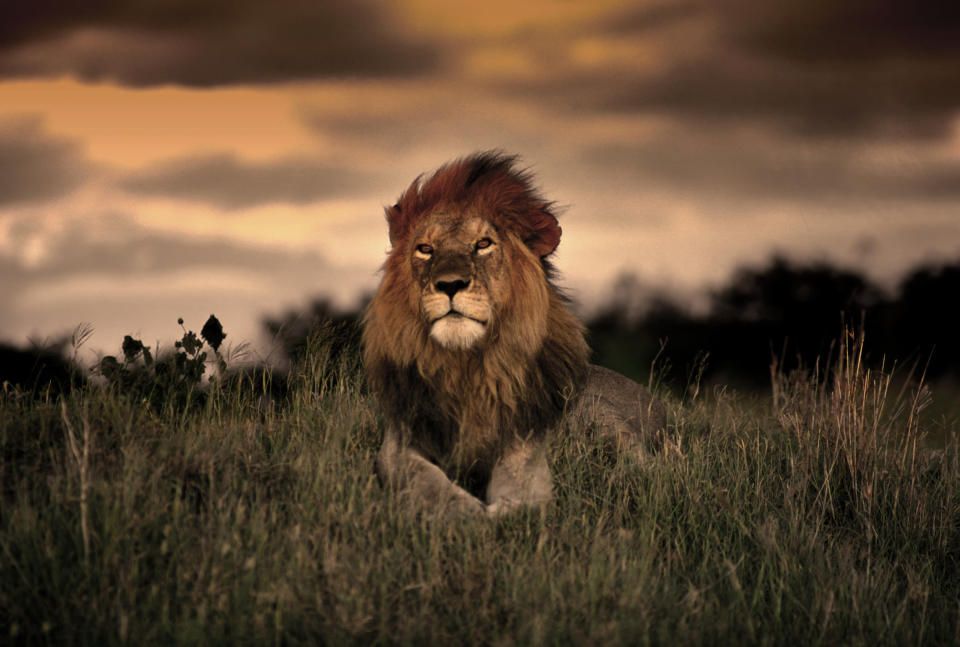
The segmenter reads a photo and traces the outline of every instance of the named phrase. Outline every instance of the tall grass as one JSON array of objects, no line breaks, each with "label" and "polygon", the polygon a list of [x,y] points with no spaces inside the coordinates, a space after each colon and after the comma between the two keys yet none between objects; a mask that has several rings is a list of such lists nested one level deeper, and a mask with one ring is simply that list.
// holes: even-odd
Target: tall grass
[{"label": "tall grass", "polygon": [[824,369],[786,375],[774,371],[772,396],[751,396],[703,386],[682,400],[664,393],[672,418],[663,446],[643,462],[617,456],[592,432],[592,420],[571,419],[551,450],[557,500],[543,511],[523,511],[498,521],[417,517],[379,487],[372,468],[382,423],[377,406],[363,389],[355,358],[339,358],[332,366],[322,346],[294,370],[291,391],[283,404],[267,400],[265,379],[217,383],[199,407],[156,407],[119,389],[85,387],[57,402],[5,390],[0,400],[0,641],[12,644],[720,644],[946,644],[960,642],[960,465],[955,437],[935,452],[923,444],[925,389],[866,367],[857,340],[843,340],[839,357]]}]

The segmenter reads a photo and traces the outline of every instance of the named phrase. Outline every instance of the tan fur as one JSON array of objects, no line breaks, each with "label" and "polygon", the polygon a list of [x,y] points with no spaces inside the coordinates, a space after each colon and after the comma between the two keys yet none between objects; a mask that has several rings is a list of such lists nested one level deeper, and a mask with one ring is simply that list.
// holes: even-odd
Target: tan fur
[{"label": "tan fur", "polygon": [[387,482],[439,507],[474,511],[500,512],[517,505],[540,504],[549,498],[549,475],[543,449],[544,438],[583,391],[590,392],[590,370],[584,330],[550,280],[550,265],[545,259],[560,240],[560,228],[548,204],[532,188],[527,175],[513,169],[513,158],[485,153],[447,165],[425,181],[417,180],[387,213],[393,247],[384,266],[382,282],[364,318],[364,357],[370,384],[384,406],[388,428],[378,467]]}]

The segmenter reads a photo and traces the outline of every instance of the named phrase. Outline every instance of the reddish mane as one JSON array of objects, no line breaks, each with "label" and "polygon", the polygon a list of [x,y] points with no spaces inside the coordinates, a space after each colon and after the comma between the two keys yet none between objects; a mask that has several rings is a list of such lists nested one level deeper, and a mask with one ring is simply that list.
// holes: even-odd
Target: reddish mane
[{"label": "reddish mane", "polygon": [[552,204],[544,199],[532,185],[530,174],[515,168],[516,157],[494,152],[488,152],[457,160],[440,168],[426,180],[419,176],[405,192],[397,203],[386,210],[391,244],[395,247],[407,238],[418,222],[427,215],[438,210],[462,211],[461,207],[469,204],[500,229],[513,232],[539,257],[547,256],[555,250],[561,237],[561,229],[554,214]]}]

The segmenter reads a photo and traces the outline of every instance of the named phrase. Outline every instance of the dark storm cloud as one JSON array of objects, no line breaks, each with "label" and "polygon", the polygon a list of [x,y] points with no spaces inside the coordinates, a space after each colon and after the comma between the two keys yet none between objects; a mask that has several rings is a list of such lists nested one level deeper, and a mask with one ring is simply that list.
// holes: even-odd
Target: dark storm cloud
[{"label": "dark storm cloud", "polygon": [[0,208],[12,205],[50,200],[67,194],[81,183],[88,168],[81,147],[71,140],[51,136],[44,132],[40,118],[24,118],[0,121]]},{"label": "dark storm cloud", "polygon": [[626,112],[650,110],[706,121],[749,121],[768,124],[801,135],[828,136],[879,136],[934,137],[947,133],[960,103],[960,92],[948,85],[956,74],[948,65],[893,69],[869,68],[857,69],[842,65],[817,70],[799,69],[768,62],[751,65],[719,55],[710,60],[679,66],[658,77],[639,81],[631,86],[598,91],[595,96],[602,97],[593,107]]},{"label": "dark storm cloud", "polygon": [[211,86],[221,84],[275,82],[334,76],[393,76],[431,69],[435,61],[434,48],[401,35],[381,8],[364,0],[311,1],[307,0],[205,0],[199,3],[180,0],[96,0],[68,4],[53,0],[8,3],[0,27],[0,77],[73,75],[86,80],[109,80],[136,86],[171,83],[195,86]]},{"label": "dark storm cloud", "polygon": [[244,162],[233,154],[223,153],[214,155],[182,158],[161,163],[134,174],[121,181],[121,186],[131,192],[162,197],[207,202],[226,209],[240,209],[271,203],[307,204],[318,200],[356,195],[370,188],[371,177],[346,167],[326,163],[307,158],[292,157],[260,163]]},{"label": "dark storm cloud", "polygon": [[581,108],[626,111],[660,111],[705,120],[761,120],[800,134],[934,136],[944,134],[960,107],[960,4],[929,0],[902,2],[895,0],[786,0],[778,3],[761,0],[703,0],[698,3],[681,1],[628,11],[601,27],[601,34],[647,37],[659,29],[695,24],[706,27],[703,31],[690,30],[691,37],[671,39],[664,47],[666,63],[659,72],[623,77],[623,71],[565,79],[561,91]]},{"label": "dark storm cloud", "polygon": [[895,0],[847,0],[843,2],[828,0],[788,0],[772,3],[759,0],[721,0],[720,14],[726,31],[740,44],[758,53],[809,64],[820,63],[832,64],[841,61],[863,61],[871,64],[884,59],[900,59],[915,60],[947,57],[955,60],[960,52],[960,4],[938,0],[917,0],[910,2]]},{"label": "dark storm cloud", "polygon": [[649,182],[651,187],[668,187],[682,193],[757,199],[793,200],[799,202],[834,200],[847,200],[859,204],[871,200],[921,202],[955,202],[960,200],[960,160],[924,158],[922,163],[910,165],[899,162],[878,163],[867,160],[858,148],[841,145],[803,145],[785,138],[745,137],[732,133],[711,132],[709,128],[676,128],[643,142],[588,148],[583,157],[592,161],[595,167],[604,169],[603,175],[617,183]]}]

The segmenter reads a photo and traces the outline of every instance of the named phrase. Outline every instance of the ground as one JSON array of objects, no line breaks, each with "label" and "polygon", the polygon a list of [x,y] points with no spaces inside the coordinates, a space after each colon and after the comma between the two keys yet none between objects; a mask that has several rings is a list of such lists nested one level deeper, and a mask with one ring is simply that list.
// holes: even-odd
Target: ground
[{"label": "ground", "polygon": [[349,357],[332,368],[316,358],[297,368],[285,401],[263,399],[259,382],[232,384],[167,401],[120,388],[82,386],[62,398],[28,396],[7,388],[0,397],[0,628],[9,644],[327,643],[332,644],[947,644],[960,639],[960,469],[955,434],[931,449],[923,441],[925,418],[914,415],[926,396],[910,384],[901,397],[882,374],[867,371],[849,354],[825,379],[780,375],[770,391],[750,395],[708,387],[681,397],[662,391],[671,419],[663,444],[643,460],[620,456],[590,434],[591,420],[571,419],[550,449],[556,499],[544,511],[523,511],[498,519],[443,519],[413,514],[380,486],[372,470],[383,424]]}]

